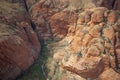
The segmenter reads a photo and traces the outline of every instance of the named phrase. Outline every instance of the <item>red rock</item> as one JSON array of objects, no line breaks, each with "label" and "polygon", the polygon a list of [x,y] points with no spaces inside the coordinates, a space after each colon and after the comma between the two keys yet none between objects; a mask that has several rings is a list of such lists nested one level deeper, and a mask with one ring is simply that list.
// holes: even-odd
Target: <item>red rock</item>
[{"label": "red rock", "polygon": [[[67,35],[68,31],[68,29],[67,25],[69,25],[69,23],[74,23],[76,18],[74,14],[70,14],[68,11],[68,13],[66,12],[62,12],[58,13],[54,14],[56,15],[50,16],[52,17],[48,20],[50,20],[50,24],[52,28],[53,29],[54,29],[53,35],[55,33],[58,35],[63,35],[63,36]],[[70,17],[71,16],[73,17]],[[58,25],[58,23],[59,23],[59,24]],[[57,37],[57,36],[56,35],[56,37]]]},{"label": "red rock", "polygon": [[24,9],[23,7],[18,4],[20,3],[14,3],[14,6],[13,3],[10,3],[4,0],[2,0],[3,4],[0,3],[2,9],[3,7],[3,10],[5,6],[6,13],[2,14],[3,18],[6,18],[2,20],[4,21],[2,22],[0,22],[0,80],[12,80],[19,76],[22,72],[26,70],[33,64],[36,59],[37,61],[38,56],[40,52],[40,44],[38,40],[38,38],[36,34],[31,27],[29,23],[30,23],[30,21],[27,15],[25,14]]},{"label": "red rock", "polygon": [[117,59],[118,57],[117,61],[118,59],[118,64],[120,64],[120,49],[116,49]]},{"label": "red rock", "polygon": [[78,22],[77,23],[81,25],[84,23],[85,23],[85,17],[86,16],[82,15],[80,17],[79,15]]},{"label": "red rock", "polygon": [[[67,78],[69,77],[64,77],[59,80],[70,80],[72,79],[81,80],[81,78],[77,78],[75,77],[79,75],[81,77],[92,80],[96,78],[103,80],[118,79],[119,74],[114,71],[116,66],[115,50],[118,57],[118,61],[119,63],[119,46],[120,48],[119,41],[119,31],[118,18],[119,18],[115,11],[109,10],[107,8],[113,9],[118,9],[119,11],[119,0],[116,0],[114,4],[114,0],[54,0],[53,5],[51,1],[52,0],[40,0],[38,3],[31,7],[30,12],[34,22],[35,22],[40,37],[45,37],[47,40],[47,37],[54,37],[61,38],[65,37],[63,40],[52,46],[56,49],[52,51],[55,53],[53,56],[53,61],[50,73],[53,73],[50,75],[52,79],[57,80],[55,74],[56,73],[61,71],[61,68],[54,66],[56,63],[62,66],[62,68],[68,71],[75,73],[75,75],[71,75],[67,73],[64,74],[71,77]],[[63,44],[66,40],[69,44],[61,48],[55,48]],[[101,7],[95,8],[98,6],[104,6],[108,8]],[[67,57],[67,61],[63,60]],[[78,21],[76,21],[77,16],[78,17]],[[110,77],[108,76],[110,73]]]},{"label": "red rock", "polygon": [[105,28],[103,31],[103,36],[107,38],[109,39],[107,40],[109,40],[113,43],[114,42],[115,34],[114,29],[111,27],[107,27],[109,28]]},{"label": "red rock", "polygon": [[111,11],[108,15],[108,19],[107,17],[108,23],[111,23],[109,24],[114,23],[117,21],[117,15],[115,11]]},{"label": "red rock", "polygon": [[[118,80],[120,79],[119,76],[120,74],[116,72],[120,72],[118,68],[120,64],[120,55],[119,57],[120,50],[119,52],[120,43],[119,38],[120,40],[119,31],[119,26],[117,18],[120,18],[115,16],[117,16],[117,15],[115,11],[111,11],[104,8],[99,7],[99,8],[86,9],[91,12],[91,19],[90,23],[88,19],[87,23],[85,23],[85,16],[89,14],[85,14],[86,10],[82,12],[80,13],[78,18],[79,18],[75,29],[71,24],[68,30],[69,30],[70,33],[68,33],[67,37],[65,37],[62,41],[62,43],[58,43],[58,45],[63,43],[66,41],[70,41],[70,44],[61,48],[55,50],[55,52],[54,56],[58,55],[56,53],[59,53],[60,56],[57,58],[60,60],[58,61],[56,62],[59,63],[60,67],[61,67],[67,71],[69,71],[76,74],[85,79],[91,79],[91,80],[95,79],[106,80],[113,79]],[[109,75],[109,72],[112,77],[112,78],[106,75]],[[113,24],[109,24],[110,21]],[[62,51],[64,52],[60,53],[58,52]],[[110,20],[105,20],[107,19],[112,19]],[[77,80],[80,80],[76,78],[74,78]],[[106,12],[110,12],[111,13],[106,13]],[[67,72],[66,75],[69,75]],[[64,55],[61,54],[65,53]],[[110,14],[111,16],[111,17],[109,16]],[[57,46],[56,44],[55,48]],[[70,76],[73,77],[75,76]],[[59,58],[60,57],[60,59]]]},{"label": "red rock", "polygon": [[114,7],[114,9],[119,10],[120,10],[120,4],[119,6],[120,1],[118,0],[116,0]]},{"label": "red rock", "polygon": [[82,44],[83,46],[87,46],[90,41],[91,41],[92,37],[91,35],[87,34],[86,34],[83,39]]},{"label": "red rock", "polygon": [[89,32],[90,35],[95,38],[100,37],[102,29],[102,27],[98,25],[97,25],[93,26],[93,27]]},{"label": "red rock", "polygon": [[[109,69],[102,73],[99,77],[100,80],[111,80],[109,79],[114,80],[119,80],[120,79],[120,75],[114,71],[114,70],[110,68],[111,69]],[[108,77],[108,75],[109,75],[109,76]]]},{"label": "red rock", "polygon": [[[5,37],[4,35],[2,39],[1,37],[0,46],[0,60],[1,58],[0,63],[1,63],[0,70],[1,71],[0,74],[1,77],[0,78],[1,79],[7,80],[8,78],[15,79],[15,77],[16,77],[23,71],[24,71],[29,68],[38,57],[40,49],[40,44],[39,46],[38,38],[37,38],[35,33],[30,31],[29,29],[29,32],[25,32],[23,29],[21,32],[16,35],[14,35],[10,33],[9,32],[8,36]],[[2,24],[1,26],[3,26]],[[6,27],[5,25],[4,27]],[[17,75],[14,75],[15,74]]]}]

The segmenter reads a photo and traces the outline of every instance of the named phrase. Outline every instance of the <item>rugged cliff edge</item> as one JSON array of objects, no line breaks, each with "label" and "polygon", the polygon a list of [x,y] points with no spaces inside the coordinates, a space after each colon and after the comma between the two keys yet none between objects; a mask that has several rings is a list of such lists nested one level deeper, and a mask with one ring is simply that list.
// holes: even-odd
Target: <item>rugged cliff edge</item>
[{"label": "rugged cliff edge", "polygon": [[[98,0],[100,1],[92,0],[62,0],[40,0],[38,3],[31,7],[30,12],[34,22],[36,24],[38,32],[39,32],[39,36],[45,39],[49,37],[56,38],[64,38],[64,39],[57,43],[51,45],[52,49],[51,48],[51,52],[53,55],[53,59],[51,63],[51,65],[49,65],[50,70],[48,79],[53,80],[68,80],[72,79],[77,80],[84,80],[88,79],[93,80],[93,79],[104,80],[110,80],[108,79],[118,80],[120,79],[119,74],[120,63],[119,58],[120,58],[119,51],[119,26],[120,28],[119,20],[120,22],[119,15],[119,11],[113,11],[115,10],[119,10],[119,5],[117,4],[118,0]],[[109,76],[106,75],[110,73],[111,75]],[[104,7],[99,7],[99,6],[103,6]],[[110,9],[112,10],[107,10]],[[43,33],[46,32],[48,33]]]},{"label": "rugged cliff edge", "polygon": [[29,11],[30,11],[30,14],[33,19],[33,21],[35,24],[37,28],[38,34],[39,32],[39,37],[46,39],[51,38],[62,38],[66,36],[68,32],[68,25],[72,24],[76,25],[77,17],[79,12],[80,12],[84,9],[86,9],[98,7],[100,6],[105,7],[109,9],[111,9],[120,10],[119,5],[119,0],[96,0],[98,1],[94,0],[41,0],[39,1],[35,4],[32,6],[31,7]]},{"label": "rugged cliff edge", "polygon": [[29,18],[24,8],[21,4],[16,2],[17,3],[13,3],[3,0],[1,0],[0,5],[0,80],[12,80],[14,79],[24,71],[30,67],[38,57],[40,50],[40,44],[38,40],[38,38],[36,34],[31,27],[30,23]]},{"label": "rugged cliff edge", "polygon": [[[52,52],[54,53],[53,56],[53,60],[51,63],[50,71],[51,70],[49,74],[51,76],[51,80],[72,80],[70,79],[79,80],[84,80],[88,79],[93,80],[93,79],[100,80],[119,80],[120,78],[119,70],[120,68],[120,54],[119,49],[120,51],[119,43],[120,45],[119,39],[120,39],[119,35],[120,28],[119,30],[120,24],[119,25],[120,18],[120,14],[115,11],[106,9],[107,8],[100,7],[96,7],[98,8],[87,9],[80,13],[79,14],[77,24],[76,26],[72,25],[69,27],[67,36],[64,39],[57,43],[50,45],[53,47]],[[59,75],[59,76],[56,75],[60,74]],[[110,76],[107,75],[109,74]],[[53,76],[54,74],[54,78]]]},{"label": "rugged cliff edge", "polygon": [[[40,80],[44,79],[49,80],[120,80],[120,10],[120,6],[119,4],[120,0],[1,0],[0,3],[0,80],[13,80],[26,70],[38,59],[37,63],[38,61],[37,67],[41,67],[38,70],[34,71],[35,74],[33,79]],[[41,55],[38,60],[39,55],[41,46],[40,45],[39,40],[43,41],[42,44],[43,53]],[[30,78],[25,78],[24,77],[19,80],[29,80]],[[36,67],[35,65],[35,69],[37,69]],[[48,70],[44,69],[48,68]]]}]

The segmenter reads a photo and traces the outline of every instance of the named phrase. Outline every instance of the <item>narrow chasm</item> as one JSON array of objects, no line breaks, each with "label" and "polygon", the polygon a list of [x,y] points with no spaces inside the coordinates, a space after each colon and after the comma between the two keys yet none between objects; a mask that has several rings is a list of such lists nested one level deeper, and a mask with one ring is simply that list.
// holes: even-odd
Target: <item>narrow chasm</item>
[{"label": "narrow chasm", "polygon": [[52,59],[52,55],[53,55],[51,51],[52,47],[51,49],[50,45],[56,42],[57,42],[59,41],[47,40],[45,43],[44,40],[40,40],[41,44],[41,50],[40,54],[38,58],[35,62],[28,70],[24,72],[14,80],[47,80],[48,76],[49,69],[49,65],[51,64]]},{"label": "narrow chasm", "polygon": [[120,13],[119,0],[0,0],[0,80],[120,80]]}]

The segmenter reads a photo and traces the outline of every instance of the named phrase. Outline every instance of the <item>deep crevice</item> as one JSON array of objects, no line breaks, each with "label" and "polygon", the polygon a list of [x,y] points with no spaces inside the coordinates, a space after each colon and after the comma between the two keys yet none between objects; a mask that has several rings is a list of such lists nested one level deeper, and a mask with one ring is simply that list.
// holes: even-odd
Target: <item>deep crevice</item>
[{"label": "deep crevice", "polygon": [[113,0],[111,7],[112,5],[112,9],[114,9],[114,8],[116,1],[117,0]]},{"label": "deep crevice", "polygon": [[36,32],[36,26],[32,20],[30,15],[28,6],[26,2],[26,0],[23,0],[24,8],[25,8],[30,20],[30,24],[33,30]]},{"label": "deep crevice", "polygon": [[115,46],[116,42],[116,38],[115,36],[114,45],[114,50],[115,62],[116,69],[119,69],[118,60],[118,58],[117,53],[115,48],[117,48]]}]

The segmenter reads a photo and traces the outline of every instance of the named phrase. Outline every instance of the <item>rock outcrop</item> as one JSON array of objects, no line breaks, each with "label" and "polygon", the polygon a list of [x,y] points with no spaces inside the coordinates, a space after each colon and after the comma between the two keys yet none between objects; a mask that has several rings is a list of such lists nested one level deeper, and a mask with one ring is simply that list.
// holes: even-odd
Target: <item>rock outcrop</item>
[{"label": "rock outcrop", "polygon": [[40,50],[40,44],[38,40],[38,38],[36,34],[33,30],[30,25],[30,21],[29,18],[25,12],[25,9],[20,5],[22,4],[16,3],[11,3],[4,0],[1,1],[3,2],[0,2],[0,35],[0,80],[12,80],[14,79],[24,71],[30,67],[38,57]]},{"label": "rock outcrop", "polygon": [[36,24],[37,30],[39,32],[39,36],[45,39],[47,39],[51,37],[54,38],[62,38],[66,36],[67,35],[68,27],[67,25],[72,25],[70,24],[76,23],[73,25],[76,25],[77,16],[80,11],[81,13],[81,10],[86,9],[93,8],[101,6],[106,7],[109,9],[115,9],[119,10],[119,4],[118,6],[119,0],[114,2],[114,0],[96,0],[98,1],[94,0],[40,0],[40,1],[36,3],[36,4],[31,7],[30,11],[31,17],[32,17],[35,24]]},{"label": "rock outcrop", "polygon": [[[119,79],[119,68],[120,61],[119,56],[119,25],[120,27],[119,21],[120,23],[119,16],[119,12],[107,9],[114,9],[119,10],[119,6],[118,4],[119,0],[89,0],[40,0],[40,1],[31,7],[30,12],[34,22],[36,25],[39,36],[40,37],[44,39],[52,38],[61,38],[65,37],[63,40],[57,43],[52,45],[53,46],[53,54],[54,52],[53,59],[51,67],[50,65],[51,70],[49,74],[52,79],[53,80],[68,80],[73,79],[78,80],[93,79],[97,79],[104,80],[108,77],[105,75],[104,77],[104,74],[106,74],[111,71],[111,76],[117,75],[118,76],[114,76],[115,80]],[[64,76],[62,79],[60,75]],[[70,74],[72,73],[70,72],[74,73],[76,74]],[[99,7],[99,6],[103,6],[104,7]]]},{"label": "rock outcrop", "polygon": [[52,38],[63,38],[65,35],[66,37],[68,26],[66,26],[72,24],[76,22],[76,14],[75,12],[65,11],[63,9],[68,6],[63,4],[62,6],[62,1],[59,5],[59,2],[61,1],[57,0],[54,2],[51,1],[53,0],[42,0],[40,1],[31,7],[30,11],[31,17],[32,17],[35,24],[36,24],[37,30],[39,34],[39,36],[45,39]]},{"label": "rock outcrop", "polygon": [[[24,71],[30,67],[38,57],[40,50],[40,44],[37,37],[44,40],[49,39],[58,39],[63,38],[62,40],[49,46],[52,48],[51,51],[53,53],[53,60],[49,66],[50,70],[48,80],[105,80],[120,80],[120,28],[120,12],[119,14],[120,7],[118,3],[120,3],[120,0],[38,0],[1,0],[0,5],[0,62],[0,80],[13,80]],[[119,11],[113,11],[117,9]]]},{"label": "rock outcrop", "polygon": [[[119,71],[120,67],[120,56],[119,49],[120,51],[119,43],[120,45],[119,39],[120,39],[119,35],[120,28],[119,30],[120,25],[119,23],[120,19],[120,15],[116,11],[110,10],[109,10],[106,8],[100,7],[96,7],[98,8],[86,9],[78,15],[77,25],[76,26],[72,25],[69,27],[67,36],[64,39],[57,43],[50,45],[53,47],[53,51],[52,52],[54,53],[53,58],[52,64],[50,68],[51,72],[50,70],[49,76],[51,76],[52,80],[68,80],[72,79],[77,80],[84,80],[88,79],[93,80],[93,79],[100,80],[118,80],[120,79],[120,75]],[[61,76],[64,76],[64,79],[62,79],[63,77]],[[106,75],[109,74],[110,74],[110,76]],[[71,72],[66,72],[69,71]],[[79,79],[78,77],[79,75]]]}]

